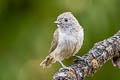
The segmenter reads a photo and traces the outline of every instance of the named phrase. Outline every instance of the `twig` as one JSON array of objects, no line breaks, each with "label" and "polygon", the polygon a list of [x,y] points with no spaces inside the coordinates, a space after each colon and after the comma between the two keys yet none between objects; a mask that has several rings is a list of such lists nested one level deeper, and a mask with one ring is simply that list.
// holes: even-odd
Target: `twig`
[{"label": "twig", "polygon": [[53,76],[53,80],[83,80],[84,78],[94,74],[95,73],[101,68],[101,65],[102,67],[104,63],[105,64],[108,60],[112,59],[112,61],[115,67],[116,67],[120,68],[120,29],[115,35],[107,39],[100,42],[96,43],[92,49],[86,54],[83,56],[82,57],[87,60],[90,65],[91,63],[91,66],[90,66],[84,62],[77,59],[74,62],[70,67],[74,70],[70,70],[62,68]]}]

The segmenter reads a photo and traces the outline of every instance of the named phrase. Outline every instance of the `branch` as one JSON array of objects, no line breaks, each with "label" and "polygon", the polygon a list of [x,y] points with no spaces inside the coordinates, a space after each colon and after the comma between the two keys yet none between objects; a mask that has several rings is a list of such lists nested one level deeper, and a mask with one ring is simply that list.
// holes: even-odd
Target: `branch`
[{"label": "branch", "polygon": [[120,68],[120,29],[115,35],[105,40],[99,42],[95,44],[93,48],[86,54],[83,56],[82,57],[87,60],[90,65],[91,63],[91,66],[90,66],[84,62],[77,59],[75,60],[71,66],[70,67],[74,70],[70,70],[62,68],[53,76],[53,80],[83,80],[84,78],[94,74],[95,73],[100,69],[103,65],[104,64],[109,60],[112,59],[113,65],[116,67]]}]

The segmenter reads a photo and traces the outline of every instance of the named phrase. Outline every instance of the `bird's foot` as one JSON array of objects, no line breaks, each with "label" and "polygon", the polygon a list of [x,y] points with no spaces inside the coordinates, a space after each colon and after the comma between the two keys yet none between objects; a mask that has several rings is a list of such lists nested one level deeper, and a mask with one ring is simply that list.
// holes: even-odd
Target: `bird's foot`
[{"label": "bird's foot", "polygon": [[62,68],[66,69],[70,71],[74,69],[70,68],[72,67],[68,67],[63,64],[62,61],[58,60],[62,67]]},{"label": "bird's foot", "polygon": [[69,70],[69,71],[73,71],[74,70],[70,67],[65,66],[62,68]]},{"label": "bird's foot", "polygon": [[74,56],[79,60],[84,62],[89,66],[91,66],[91,64],[84,58],[80,56]]}]

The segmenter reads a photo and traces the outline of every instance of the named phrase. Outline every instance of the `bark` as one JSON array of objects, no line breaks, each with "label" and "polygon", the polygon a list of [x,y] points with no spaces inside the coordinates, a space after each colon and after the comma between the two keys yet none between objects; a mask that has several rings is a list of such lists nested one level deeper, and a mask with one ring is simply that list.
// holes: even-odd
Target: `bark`
[{"label": "bark", "polygon": [[78,60],[80,59],[76,59],[70,67],[73,69],[70,70],[62,68],[60,69],[59,70],[53,77],[53,80],[82,80],[91,75],[94,75],[103,65],[104,64],[109,60],[112,60],[114,66],[120,68],[120,29],[115,35],[109,38],[99,42],[94,45],[92,49],[90,49],[90,51],[84,55],[82,57],[87,60],[87,61],[90,65],[87,64],[83,61]]}]

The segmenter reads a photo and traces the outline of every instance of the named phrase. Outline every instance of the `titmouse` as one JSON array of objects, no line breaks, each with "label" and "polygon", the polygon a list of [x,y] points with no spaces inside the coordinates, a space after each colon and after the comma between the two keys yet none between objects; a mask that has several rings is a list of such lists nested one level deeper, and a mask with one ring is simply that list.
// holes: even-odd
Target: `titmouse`
[{"label": "titmouse", "polygon": [[[56,23],[58,28],[55,30],[53,40],[51,44],[51,49],[50,47],[49,55],[41,62],[40,66],[43,66],[44,68],[46,67],[50,67],[51,65],[52,64],[56,62],[57,61],[61,64],[63,68],[69,68],[65,66],[62,62],[62,60],[66,59],[72,56],[75,56],[76,52],[77,54],[80,49],[83,43],[84,37],[84,32],[82,27],[77,20],[72,14],[71,12],[65,12],[61,14],[57,17],[57,20],[53,23]],[[82,59],[84,58],[80,57],[78,58]]]}]

